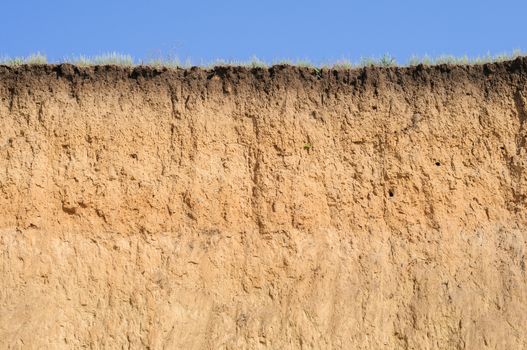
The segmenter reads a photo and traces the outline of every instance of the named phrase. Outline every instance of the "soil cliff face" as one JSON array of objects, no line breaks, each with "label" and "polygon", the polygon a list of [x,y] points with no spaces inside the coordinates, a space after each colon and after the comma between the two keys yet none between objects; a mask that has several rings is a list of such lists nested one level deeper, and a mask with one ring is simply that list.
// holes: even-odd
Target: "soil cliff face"
[{"label": "soil cliff face", "polygon": [[0,347],[16,349],[48,348],[265,349],[527,349],[527,289],[526,264],[527,219],[527,58],[510,62],[469,67],[447,66],[334,71],[279,66],[268,69],[231,68],[176,70],[105,67],[78,68],[70,65],[0,68]]}]

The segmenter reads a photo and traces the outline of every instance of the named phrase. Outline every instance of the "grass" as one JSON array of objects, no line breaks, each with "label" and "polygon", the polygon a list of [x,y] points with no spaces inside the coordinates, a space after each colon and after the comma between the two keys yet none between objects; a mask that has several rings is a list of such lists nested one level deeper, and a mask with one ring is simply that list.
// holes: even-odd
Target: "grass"
[{"label": "grass", "polygon": [[158,68],[166,67],[169,68],[189,68],[193,65],[192,64],[190,60],[186,60],[185,62],[180,61],[180,59],[176,57],[171,57],[167,58],[157,58],[151,59],[142,64]]},{"label": "grass", "polygon": [[495,55],[488,53],[486,55],[474,57],[469,57],[466,55],[462,56],[442,55],[434,58],[427,55],[421,57],[417,56],[412,56],[408,62],[407,66],[414,66],[419,64],[430,65],[450,64],[455,65],[472,65],[501,62],[515,59],[515,58],[523,56],[524,54],[520,49],[516,49],[509,53],[503,53]]},{"label": "grass", "polygon": [[16,57],[12,58],[8,57],[0,57],[0,64],[4,65],[15,66],[26,64],[32,65],[37,64],[46,64],[47,62],[47,57],[40,53],[38,52],[25,57]]},{"label": "grass", "polygon": [[[342,70],[372,66],[379,67],[409,66],[450,64],[455,65],[474,65],[512,60],[525,54],[518,49],[508,53],[494,55],[488,54],[476,57],[445,55],[434,57],[428,55],[411,57],[406,64],[398,64],[395,58],[388,53],[378,57],[363,57],[356,63],[346,58],[329,63],[316,64],[306,59],[294,60],[283,60],[275,61],[270,64],[254,56],[247,61],[231,60],[218,60],[211,62],[202,62],[198,66],[208,69],[219,67],[241,66],[252,68],[265,68],[275,65],[287,65],[317,69],[326,68]],[[76,56],[65,58],[59,62],[75,64],[81,66],[106,65],[113,65],[129,67],[140,65],[162,68],[189,68],[194,64],[188,59],[182,63],[177,56],[161,56],[144,61],[136,62],[131,55],[114,52],[91,56]],[[0,64],[11,66],[43,64],[47,64],[48,60],[45,55],[38,52],[25,57],[0,57]]]},{"label": "grass", "polygon": [[237,66],[241,66],[253,68],[266,68],[270,66],[264,61],[255,56],[253,56],[250,60],[246,61],[230,60],[217,60],[210,63],[203,63],[199,66],[206,68],[222,67]]},{"label": "grass", "polygon": [[111,52],[103,54],[94,56],[82,56],[84,55],[70,57],[63,60],[64,63],[69,63],[81,66],[103,65],[134,66],[134,61],[131,55],[123,54],[115,52]]},{"label": "grass", "polygon": [[382,56],[377,58],[375,57],[363,57],[359,62],[358,66],[361,67],[375,66],[386,67],[390,67],[397,66],[396,58],[387,53]]}]

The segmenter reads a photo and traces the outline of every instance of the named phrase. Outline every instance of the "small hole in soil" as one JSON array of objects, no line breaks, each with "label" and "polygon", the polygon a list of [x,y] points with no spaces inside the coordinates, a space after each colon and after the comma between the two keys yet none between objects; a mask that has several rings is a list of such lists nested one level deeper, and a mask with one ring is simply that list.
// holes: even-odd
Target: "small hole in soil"
[{"label": "small hole in soil", "polygon": [[130,157],[137,160],[138,158],[137,154],[133,153],[134,154],[130,154]]},{"label": "small hole in soil", "polygon": [[435,164],[436,166],[440,166],[442,164],[438,161],[436,161]]},{"label": "small hole in soil", "polygon": [[392,197],[394,196],[394,191],[390,189],[388,192],[389,196]]},{"label": "small hole in soil", "polygon": [[503,146],[500,147],[501,150],[505,150],[505,147]]}]

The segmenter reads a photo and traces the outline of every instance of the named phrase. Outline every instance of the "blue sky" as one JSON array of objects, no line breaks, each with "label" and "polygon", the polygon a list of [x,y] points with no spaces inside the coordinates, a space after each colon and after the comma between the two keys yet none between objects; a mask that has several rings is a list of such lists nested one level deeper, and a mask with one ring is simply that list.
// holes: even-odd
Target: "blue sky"
[{"label": "blue sky", "polygon": [[230,0],[216,1],[138,1],[132,0],[52,1],[4,0],[2,4],[2,13],[0,23],[0,55],[19,56],[41,51],[53,61],[72,55],[93,55],[113,51],[130,54],[138,61],[161,56],[175,55],[182,59],[190,58],[194,63],[207,62],[217,59],[245,60],[255,56],[270,62],[281,59],[308,59],[315,63],[347,58],[357,62],[361,56],[379,56],[387,52],[403,63],[413,54],[434,56],[444,54],[478,56],[489,52],[495,54],[516,49],[527,50],[527,1],[513,0],[488,1],[478,0],[339,1],[335,0],[271,1]]}]

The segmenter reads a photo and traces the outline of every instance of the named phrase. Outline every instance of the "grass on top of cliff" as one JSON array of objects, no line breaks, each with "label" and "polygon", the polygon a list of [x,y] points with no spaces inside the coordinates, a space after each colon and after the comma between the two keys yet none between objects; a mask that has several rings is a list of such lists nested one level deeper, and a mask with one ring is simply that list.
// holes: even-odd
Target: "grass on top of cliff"
[{"label": "grass on top of cliff", "polygon": [[413,56],[404,64],[399,64],[395,58],[389,54],[385,54],[379,57],[363,57],[356,63],[348,59],[344,59],[329,63],[315,64],[308,60],[279,60],[269,63],[254,57],[247,61],[225,60],[217,60],[209,63],[193,64],[190,60],[182,61],[175,57],[164,57],[141,61],[135,61],[131,55],[112,52],[94,56],[79,56],[67,57],[58,62],[49,62],[44,54],[37,53],[24,57],[0,57],[0,65],[16,66],[23,65],[35,65],[51,63],[69,63],[80,66],[114,65],[127,67],[138,66],[147,66],[163,68],[188,68],[195,66],[206,68],[211,68],[225,66],[240,66],[254,68],[265,68],[275,65],[288,65],[301,67],[320,68],[347,69],[375,66],[382,67],[396,67],[415,66],[420,64],[431,65],[449,64],[454,65],[474,65],[507,61],[525,55],[521,50],[517,49],[509,53],[494,55],[489,54],[477,57],[444,55],[433,57],[427,55],[423,56]]}]

